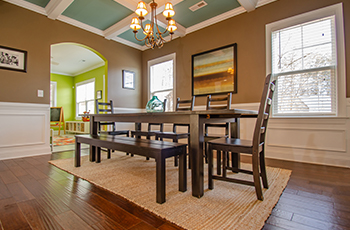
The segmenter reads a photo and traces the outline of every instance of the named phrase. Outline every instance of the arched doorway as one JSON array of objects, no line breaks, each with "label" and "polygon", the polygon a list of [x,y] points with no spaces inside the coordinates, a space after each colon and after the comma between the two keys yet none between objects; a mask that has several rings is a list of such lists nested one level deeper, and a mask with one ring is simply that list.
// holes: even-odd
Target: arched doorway
[{"label": "arched doorway", "polygon": [[76,43],[60,43],[51,45],[51,61],[50,80],[51,84],[50,93],[50,107],[62,107],[63,109],[65,121],[80,121],[82,117],[78,115],[86,111],[94,114],[95,104],[95,99],[101,99],[101,101],[105,101],[107,99],[108,81],[107,61],[105,57],[95,50],[89,47]]}]

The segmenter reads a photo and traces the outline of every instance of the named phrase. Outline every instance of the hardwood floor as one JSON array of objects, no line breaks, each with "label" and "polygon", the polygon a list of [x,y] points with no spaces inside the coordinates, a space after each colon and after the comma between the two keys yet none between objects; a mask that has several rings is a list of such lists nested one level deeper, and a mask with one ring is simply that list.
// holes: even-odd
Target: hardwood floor
[{"label": "hardwood floor", "polygon": [[[61,170],[47,163],[47,160],[73,157],[73,150],[40,156],[0,161],[0,229],[127,229],[135,230],[140,229],[149,229],[172,230],[180,228],[140,208],[124,199]],[[267,165],[285,168],[293,170],[290,180],[278,203],[273,210],[263,229],[350,229],[350,169],[307,164],[273,160],[268,160]],[[87,154],[85,149],[82,154]]]}]

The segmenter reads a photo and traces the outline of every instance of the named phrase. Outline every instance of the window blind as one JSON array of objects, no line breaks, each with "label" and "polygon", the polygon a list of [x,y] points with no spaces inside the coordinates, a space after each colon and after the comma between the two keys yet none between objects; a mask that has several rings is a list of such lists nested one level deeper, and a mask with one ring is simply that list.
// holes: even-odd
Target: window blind
[{"label": "window blind", "polygon": [[278,30],[272,32],[272,73],[277,82],[275,97],[273,101],[273,114],[274,116],[327,115],[335,115],[337,110],[336,105],[336,66],[337,62],[336,57],[335,18],[334,16],[324,18],[320,19]]}]

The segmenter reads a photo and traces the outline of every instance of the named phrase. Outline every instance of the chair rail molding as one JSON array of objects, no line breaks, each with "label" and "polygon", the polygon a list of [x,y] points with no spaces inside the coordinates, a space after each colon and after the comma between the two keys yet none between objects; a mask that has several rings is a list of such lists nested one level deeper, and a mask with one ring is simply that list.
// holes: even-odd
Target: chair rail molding
[{"label": "chair rail molding", "polygon": [[50,131],[50,108],[49,104],[16,103],[4,102],[0,102],[0,137],[1,135],[0,144],[0,160],[47,154],[51,154],[49,141],[50,137],[49,129]]}]

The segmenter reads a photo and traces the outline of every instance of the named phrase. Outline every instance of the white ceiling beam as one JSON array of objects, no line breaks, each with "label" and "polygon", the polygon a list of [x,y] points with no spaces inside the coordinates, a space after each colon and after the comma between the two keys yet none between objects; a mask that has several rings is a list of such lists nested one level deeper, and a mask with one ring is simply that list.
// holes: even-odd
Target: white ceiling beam
[{"label": "white ceiling beam", "polygon": [[118,35],[123,33],[129,29],[130,27],[131,21],[134,16],[136,15],[132,14],[127,17],[123,19],[117,23],[113,25],[105,30],[104,29],[104,34],[105,38],[110,40],[111,39],[118,36]]},{"label": "white ceiling beam", "polygon": [[45,8],[45,10],[47,14],[48,18],[55,20],[56,19],[65,11],[74,0],[51,0],[47,5]]},{"label": "white ceiling beam", "polygon": [[258,0],[238,0],[238,1],[244,9],[248,12],[255,10],[255,9],[257,6]]}]

